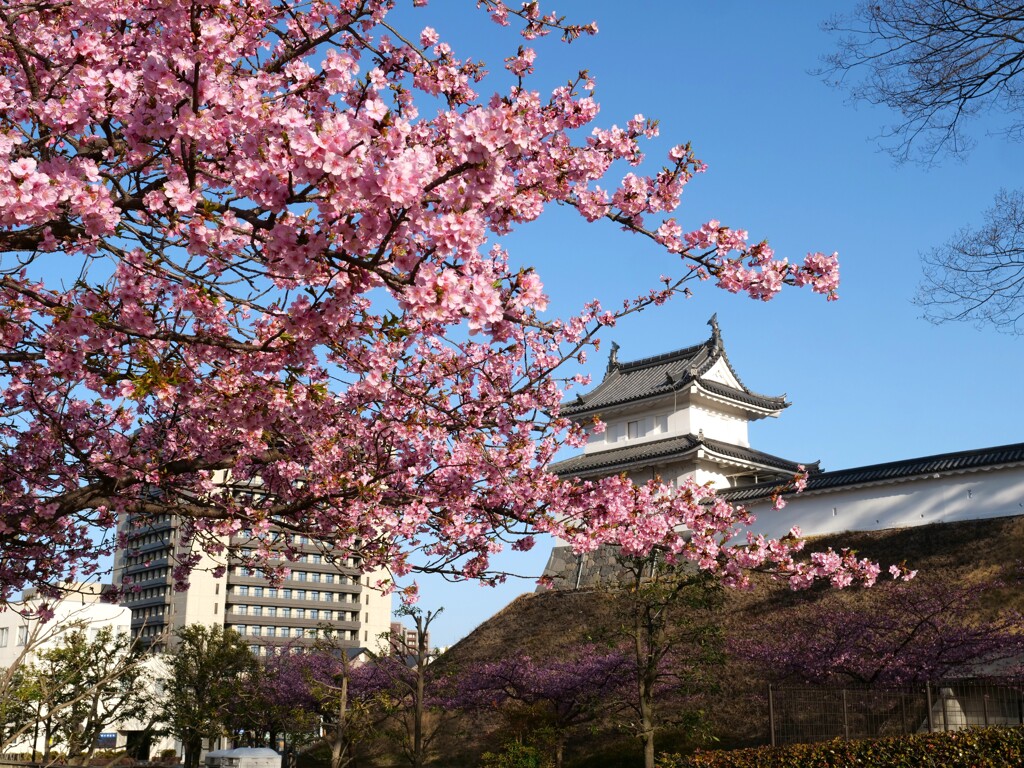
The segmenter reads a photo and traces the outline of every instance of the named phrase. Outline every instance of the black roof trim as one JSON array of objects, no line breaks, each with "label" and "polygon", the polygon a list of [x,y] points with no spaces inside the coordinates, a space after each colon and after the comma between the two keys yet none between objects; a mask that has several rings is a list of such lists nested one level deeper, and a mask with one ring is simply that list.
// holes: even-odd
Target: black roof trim
[{"label": "black roof trim", "polygon": [[797,471],[798,464],[782,458],[749,448],[689,434],[615,448],[577,456],[551,465],[550,470],[561,476],[604,476],[635,467],[649,464],[656,460],[667,460],[680,459],[702,447],[714,453],[746,463],[770,467],[786,473],[793,473]]},{"label": "black roof trim", "polygon": [[742,391],[711,380],[700,379],[698,383],[701,387],[714,394],[740,401],[753,406],[773,411],[782,409],[791,405],[784,396],[769,396],[756,394],[748,390]]},{"label": "black roof trim", "polygon": [[[873,483],[881,483],[902,480],[926,475],[980,470],[1000,465],[1024,463],[1024,442],[1007,445],[941,454],[814,474],[809,477],[805,492],[830,490]],[[734,489],[723,489],[719,494],[730,502],[748,502],[770,497],[777,484],[761,483],[756,485]]]},{"label": "black roof trim", "polygon": [[617,369],[622,372],[627,372],[672,362],[683,359],[690,359],[707,346],[709,342],[703,342],[692,346],[653,356],[632,361],[617,364]]}]

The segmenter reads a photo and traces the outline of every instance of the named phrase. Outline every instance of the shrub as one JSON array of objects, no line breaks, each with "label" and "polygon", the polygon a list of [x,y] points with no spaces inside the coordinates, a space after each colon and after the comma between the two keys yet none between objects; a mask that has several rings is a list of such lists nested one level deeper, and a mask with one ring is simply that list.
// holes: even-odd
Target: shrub
[{"label": "shrub", "polygon": [[658,756],[657,768],[843,768],[868,765],[874,768],[1004,768],[1015,765],[1024,765],[1024,727],[1004,728],[970,729],[956,732],[924,734],[868,741],[835,741],[775,748],[769,747],[729,751],[701,752],[687,756],[669,754]]},{"label": "shrub", "polygon": [[545,764],[537,748],[523,744],[517,741],[510,741],[503,745],[500,751],[496,753],[487,752],[482,755],[480,766],[484,768],[544,768]]}]

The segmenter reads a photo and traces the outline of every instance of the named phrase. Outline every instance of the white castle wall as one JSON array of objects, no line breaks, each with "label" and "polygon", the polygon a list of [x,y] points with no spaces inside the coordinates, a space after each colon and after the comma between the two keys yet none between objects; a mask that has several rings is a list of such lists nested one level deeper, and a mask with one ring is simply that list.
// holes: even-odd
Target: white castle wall
[{"label": "white castle wall", "polygon": [[941,476],[931,476],[891,483],[878,483],[864,487],[832,491],[811,492],[787,497],[785,509],[773,511],[769,501],[747,506],[758,516],[753,530],[774,538],[784,535],[794,526],[798,526],[804,535],[813,536],[852,530],[876,530],[973,519],[981,519],[1024,514],[1024,466]]}]

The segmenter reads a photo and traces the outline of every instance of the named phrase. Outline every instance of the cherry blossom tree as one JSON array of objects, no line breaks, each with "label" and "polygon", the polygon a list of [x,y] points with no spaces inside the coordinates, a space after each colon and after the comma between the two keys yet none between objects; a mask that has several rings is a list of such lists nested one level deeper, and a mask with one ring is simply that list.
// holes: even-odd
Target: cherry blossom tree
[{"label": "cherry blossom tree", "polygon": [[1024,649],[1021,612],[1013,609],[987,610],[999,585],[993,582],[961,583],[955,575],[941,575],[844,595],[801,595],[794,605],[759,618],[730,638],[729,646],[736,655],[755,664],[762,674],[770,674],[774,679],[816,683],[851,682],[861,684],[899,685],[990,673],[1001,664],[1005,673],[1014,659],[1019,665]]},{"label": "cherry blossom tree", "polygon": [[567,658],[534,659],[528,656],[509,656],[496,661],[475,664],[460,672],[454,682],[455,693],[450,703],[467,711],[502,708],[517,725],[530,721],[551,734],[554,767],[562,768],[566,743],[574,733],[623,707],[624,693],[635,681],[635,669],[629,655],[619,650],[587,646],[579,648],[576,654]]},{"label": "cherry blossom tree", "polygon": [[[621,126],[595,127],[594,82],[584,73],[546,95],[530,87],[537,54],[524,44],[504,60],[513,84],[490,94],[484,66],[445,44],[433,28],[401,29],[387,0],[201,0],[153,4],[122,0],[1,0],[0,5],[0,521],[0,600],[29,583],[53,592],[58,580],[93,572],[114,546],[117,516],[129,514],[138,526],[166,513],[180,516],[185,549],[174,575],[182,589],[203,551],[222,556],[226,536],[246,531],[252,539],[241,553],[256,567],[294,555],[274,534],[281,530],[311,537],[331,556],[403,575],[415,570],[488,580],[491,554],[507,544],[529,550],[536,532],[555,532],[581,550],[612,542],[639,554],[656,544],[739,583],[747,567],[775,567],[796,579],[873,580],[878,570],[841,553],[801,567],[792,561],[793,541],[724,545],[749,518],[696,485],[635,487],[619,477],[596,482],[561,480],[545,469],[559,447],[582,445],[584,433],[558,414],[569,380],[560,367],[597,346],[597,333],[628,314],[665,301],[699,279],[767,301],[785,285],[803,286],[834,299],[839,277],[836,256],[813,253],[799,264],[776,256],[766,242],[749,244],[746,231],[714,221],[689,229],[670,216],[688,179],[705,168],[686,143],[671,148],[664,167],[644,175],[642,143],[657,136],[657,123],[638,115]],[[548,317],[542,280],[534,268],[512,266],[500,238],[558,204],[573,207],[587,220],[658,242],[667,254],[665,283],[610,310],[594,301],[569,318]],[[477,2],[500,24],[518,24],[526,41],[554,31],[569,41],[597,30],[545,14],[536,3]]]},{"label": "cherry blossom tree", "polygon": [[[713,689],[722,663],[720,617],[723,596],[721,586],[713,576],[687,563],[674,563],[655,552],[645,557],[623,557],[619,559],[622,570],[621,590],[627,616],[620,631],[634,666],[633,695],[626,699],[633,713],[632,728],[644,746],[644,768],[654,768],[656,737],[667,725],[688,722],[692,726],[700,725],[691,707],[681,706],[681,699],[698,697]],[[675,707],[666,706],[666,699],[676,698]]]},{"label": "cherry blossom tree", "polygon": [[319,738],[322,722],[320,711],[320,699],[313,693],[318,681],[333,682],[341,663],[334,654],[315,652],[303,653],[293,652],[292,646],[284,645],[260,659],[255,671],[243,680],[240,691],[230,706],[229,728],[235,733],[244,733],[249,746],[276,746],[279,738],[284,738],[286,755],[294,754],[296,749],[305,746]]}]

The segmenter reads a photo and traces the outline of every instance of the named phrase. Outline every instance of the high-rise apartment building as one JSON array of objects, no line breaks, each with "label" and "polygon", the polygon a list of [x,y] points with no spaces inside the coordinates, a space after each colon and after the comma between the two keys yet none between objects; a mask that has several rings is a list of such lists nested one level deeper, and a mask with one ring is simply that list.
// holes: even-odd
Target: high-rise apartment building
[{"label": "high-rise apartment building", "polygon": [[[381,574],[361,571],[360,563],[351,559],[339,563],[323,545],[291,534],[293,547],[300,553],[299,559],[289,564],[290,574],[277,586],[272,586],[263,575],[250,569],[240,558],[227,556],[223,561],[204,555],[190,577],[189,590],[175,592],[173,572],[179,540],[179,520],[167,514],[140,526],[127,517],[121,527],[126,546],[116,555],[114,579],[125,587],[123,603],[132,610],[131,632],[149,646],[163,644],[172,632],[188,624],[220,625],[234,629],[245,638],[254,654],[265,655],[268,648],[288,644],[311,644],[323,627],[329,627],[334,637],[349,645],[375,649],[388,644],[391,618],[391,596],[385,596],[371,586]],[[230,550],[241,551],[251,540],[243,534],[231,537]]]},{"label": "high-rise apartment building", "polygon": [[[419,633],[417,629],[408,627],[399,622],[394,621],[390,623],[391,651],[394,655],[405,656],[416,654],[419,646]],[[425,645],[428,650],[431,648],[429,631],[425,635]]]}]

